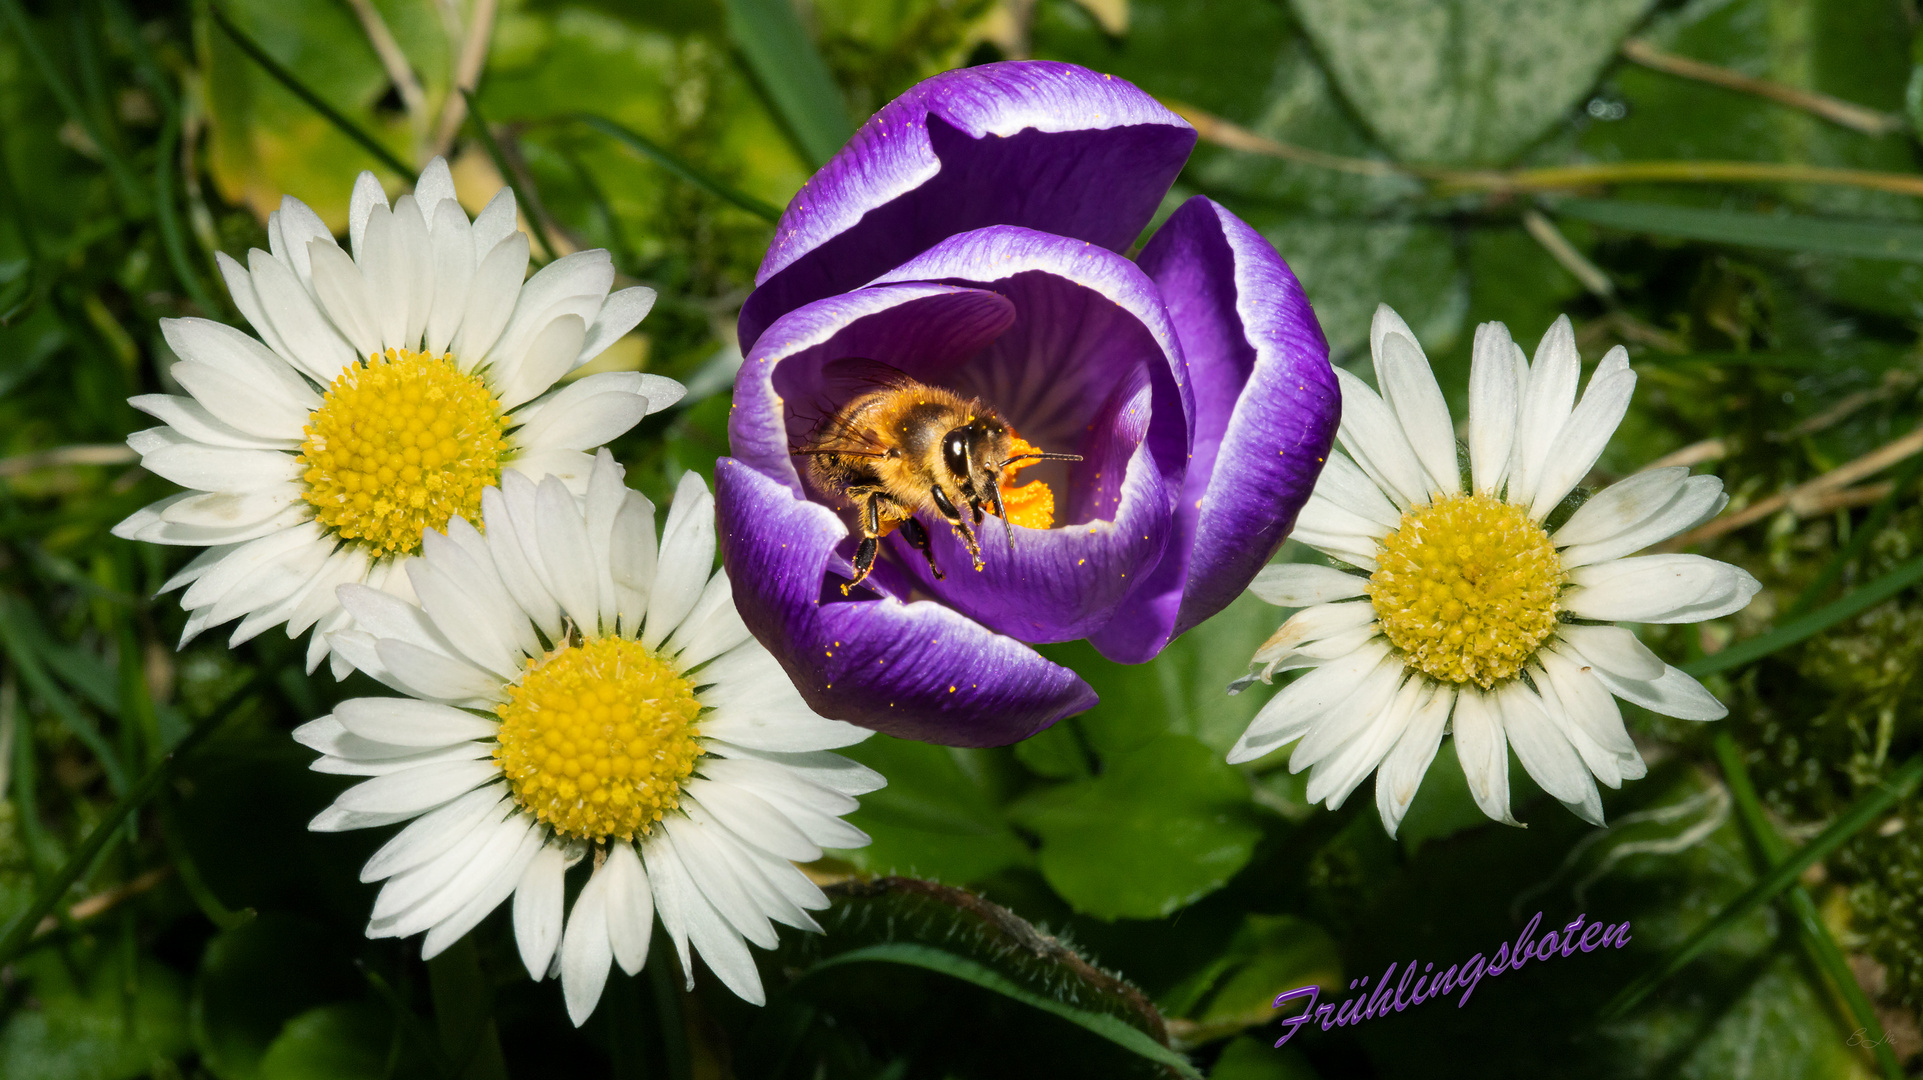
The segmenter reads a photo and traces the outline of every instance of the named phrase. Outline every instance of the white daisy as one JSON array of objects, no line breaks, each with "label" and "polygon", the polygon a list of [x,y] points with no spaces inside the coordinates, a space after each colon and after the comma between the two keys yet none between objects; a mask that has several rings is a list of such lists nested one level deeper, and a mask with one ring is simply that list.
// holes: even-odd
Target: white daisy
[{"label": "white daisy", "polygon": [[517,229],[513,195],[505,188],[472,223],[456,201],[449,167],[437,157],[392,208],[372,173],[361,173],[350,205],[350,258],[310,207],[290,197],[267,220],[271,253],[252,249],[247,268],[222,254],[219,260],[234,302],[260,338],[206,319],[162,320],[162,333],[180,360],[170,371],[190,396],[145,395],[130,403],[166,423],[128,439],[147,469],[190,490],[143,508],[113,530],[120,537],[208,548],[162,589],[188,587],[181,601],[190,614],[183,642],[210,625],[241,617],[234,644],[284,622],[291,637],[319,625],[308,650],[310,671],[327,652],[325,633],[347,625],[335,597],[336,585],[360,581],[407,596],[407,576],[394,572],[419,553],[422,528],[445,529],[451,520],[478,521],[482,490],[508,471],[559,476],[577,493],[585,487],[593,449],[681,397],[678,382],[632,372],[592,375],[551,394],[555,382],[630,331],[652,307],[654,290],[636,287],[609,294],[615,272],[606,251],[586,251],[557,260],[525,280],[529,239]]},{"label": "white daisy", "polygon": [[1509,823],[1508,749],[1543,788],[1588,821],[1603,822],[1595,779],[1615,788],[1647,771],[1622,721],[1615,697],[1685,720],[1718,720],[1727,710],[1694,679],[1665,663],[1615,622],[1686,623],[1724,616],[1745,606],[1761,586],[1740,568],[1692,554],[1629,555],[1713,516],[1728,502],[1719,479],[1674,468],[1649,470],[1612,485],[1567,514],[1566,501],[1597,459],[1625,413],[1636,381],[1622,347],[1605,355],[1577,403],[1580,361],[1566,316],[1551,326],[1530,363],[1499,322],[1479,326],[1473,348],[1466,454],[1460,452],[1447,406],[1421,347],[1401,319],[1382,305],[1370,341],[1381,393],[1339,368],[1344,408],[1337,442],[1292,536],[1352,569],[1294,563],[1265,568],[1250,590],[1272,604],[1301,609],[1255,654],[1250,682],[1280,670],[1311,669],[1266,702],[1228,758],[1249,761],[1297,739],[1290,769],[1312,768],[1306,798],[1335,808],[1374,769],[1379,813],[1393,836],[1448,729],[1476,802],[1489,817]]},{"label": "white daisy", "polygon": [[[793,863],[820,858],[822,846],[864,846],[868,836],[839,818],[884,782],[875,772],[825,750],[857,743],[872,732],[811,713],[774,657],[750,636],[735,608],[726,571],[712,571],[716,542],[712,498],[694,472],[681,481],[657,549],[652,504],[622,484],[621,471],[603,450],[582,501],[552,476],[537,485],[514,472],[484,495],[485,536],[459,517],[424,538],[424,555],[406,565],[419,605],[360,584],[340,588],[356,629],[334,634],[333,648],[357,667],[415,699],[359,698],[296,730],[296,739],[323,754],[315,770],[374,777],[343,792],[309,827],[328,832],[414,821],[371,857],[361,880],[383,882],[367,932],[373,938],[426,933],[423,955],[434,957],[513,895],[513,931],[531,977],[560,976],[569,1015],[578,1026],[594,1011],[613,961],[632,975],[644,965],[657,912],[691,981],[690,942],[725,985],[752,1004],[765,999],[746,941],[773,948],[773,922],[818,931],[807,911],[828,906],[825,897]],[[591,853],[592,869],[564,920],[565,871]]]}]

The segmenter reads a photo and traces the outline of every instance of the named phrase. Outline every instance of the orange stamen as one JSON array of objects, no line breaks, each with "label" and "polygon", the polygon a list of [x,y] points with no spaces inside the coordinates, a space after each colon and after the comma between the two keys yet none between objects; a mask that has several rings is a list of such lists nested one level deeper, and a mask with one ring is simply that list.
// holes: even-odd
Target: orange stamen
[{"label": "orange stamen", "polygon": [[[1012,464],[1003,471],[1001,495],[1010,523],[1026,528],[1047,529],[1054,526],[1055,501],[1052,491],[1045,482],[1038,480],[1019,486],[1010,486],[1010,482],[1018,471],[1039,463],[1038,458]],[[1037,452],[1041,449],[1014,435],[1009,454],[1010,458]]]}]

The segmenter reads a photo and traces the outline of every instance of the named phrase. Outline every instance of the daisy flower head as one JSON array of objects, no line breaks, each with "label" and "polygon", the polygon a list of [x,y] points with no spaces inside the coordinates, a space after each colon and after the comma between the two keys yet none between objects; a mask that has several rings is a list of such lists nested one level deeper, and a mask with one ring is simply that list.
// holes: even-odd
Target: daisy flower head
[{"label": "daisy flower head", "polygon": [[1295,741],[1291,771],[1311,770],[1306,797],[1334,809],[1374,770],[1380,817],[1393,836],[1447,730],[1478,806],[1490,817],[1510,824],[1509,749],[1540,786],[1586,820],[1603,823],[1597,780],[1613,788],[1646,772],[1615,698],[1681,719],[1718,720],[1727,710],[1694,679],[1662,661],[1618,622],[1687,623],[1720,617],[1745,607],[1761,585],[1738,567],[1691,554],[1633,555],[1712,516],[1728,502],[1719,479],[1671,467],[1640,472],[1586,499],[1577,490],[1625,414],[1636,380],[1621,346],[1605,355],[1577,400],[1581,364],[1567,316],[1549,328],[1530,362],[1500,322],[1479,326],[1474,340],[1466,444],[1460,448],[1443,394],[1413,333],[1384,305],[1372,325],[1371,344],[1380,395],[1354,374],[1337,369],[1344,404],[1337,443],[1292,536],[1342,565],[1267,566],[1250,587],[1259,598],[1298,610],[1255,654],[1247,683],[1282,670],[1307,669],[1265,704],[1228,757],[1248,761]]},{"label": "daisy flower head", "polygon": [[[309,827],[321,832],[410,822],[365,864],[362,881],[383,881],[367,931],[371,938],[425,934],[423,956],[437,955],[512,896],[512,923],[521,957],[533,979],[559,975],[570,1018],[582,1024],[599,1001],[612,962],[635,974],[645,962],[657,912],[692,986],[691,945],[732,992],[757,1005],[765,998],[747,943],[774,948],[773,922],[819,931],[808,911],[827,907],[827,899],[793,863],[820,858],[822,846],[859,847],[869,837],[840,818],[883,779],[829,750],[859,742],[872,732],[815,715],[737,615],[726,571],[716,571],[713,499],[696,473],[684,475],[657,544],[652,504],[622,484],[622,472],[602,450],[580,499],[557,477],[536,483],[512,472],[484,495],[485,535],[460,517],[424,538],[423,556],[405,566],[418,603],[357,583],[340,587],[355,628],[332,635],[339,655],[408,698],[357,698],[295,731],[297,740],[322,754],[314,770],[371,778],[344,791]],[[570,910],[564,911],[564,877],[583,858],[592,862]]]},{"label": "daisy flower head", "polygon": [[359,581],[409,596],[403,566],[419,554],[423,529],[444,530],[454,519],[479,523],[482,491],[508,473],[557,476],[577,493],[585,488],[595,448],[679,399],[683,387],[664,377],[625,372],[590,375],[555,392],[555,383],[631,330],[653,306],[654,290],[634,287],[610,294],[615,271],[605,250],[572,253],[527,276],[529,238],[517,228],[513,194],[504,188],[472,222],[457,202],[449,167],[438,157],[392,206],[372,173],[362,172],[352,194],[347,252],[311,208],[289,196],[267,222],[270,251],[251,250],[246,267],[223,254],[218,258],[234,303],[259,336],[202,318],[161,320],[162,334],[179,359],[170,372],[187,393],[137,396],[130,403],[164,422],[129,438],[145,468],[189,490],[147,506],[114,528],[120,537],[207,548],[162,590],[185,587],[186,641],[209,625],[239,618],[234,644],[282,623],[291,637],[318,625],[308,651],[310,671],[327,652],[326,633],[346,626],[335,587]]}]

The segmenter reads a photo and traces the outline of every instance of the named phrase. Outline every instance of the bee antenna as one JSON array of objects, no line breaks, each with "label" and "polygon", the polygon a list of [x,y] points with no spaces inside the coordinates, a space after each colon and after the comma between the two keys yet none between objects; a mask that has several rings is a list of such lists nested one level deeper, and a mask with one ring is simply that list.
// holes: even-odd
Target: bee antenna
[{"label": "bee antenna", "polygon": [[1035,452],[1008,458],[997,467],[998,472],[1013,464],[1025,461],[1036,460],[1055,460],[1073,462],[1080,462],[1085,459],[1080,455],[1063,453],[1041,452]]}]

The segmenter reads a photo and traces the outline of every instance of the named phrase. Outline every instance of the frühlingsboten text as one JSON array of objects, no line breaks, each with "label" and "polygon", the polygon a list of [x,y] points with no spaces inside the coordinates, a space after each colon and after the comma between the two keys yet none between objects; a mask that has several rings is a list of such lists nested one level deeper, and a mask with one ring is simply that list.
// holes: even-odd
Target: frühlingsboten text
[{"label": "fr\u00fchlingsboten text", "polygon": [[1630,940],[1630,922],[1618,924],[1586,923],[1581,914],[1562,928],[1535,938],[1542,916],[1540,912],[1531,918],[1514,943],[1504,942],[1487,959],[1480,951],[1466,961],[1436,973],[1433,963],[1424,963],[1419,973],[1413,959],[1396,980],[1399,962],[1392,962],[1371,990],[1369,976],[1350,983],[1349,990],[1362,992],[1341,1002],[1318,1002],[1321,987],[1312,985],[1290,990],[1276,997],[1273,1007],[1278,1008],[1307,997],[1307,1004],[1302,1013],[1281,1020],[1285,1033],[1273,1044],[1280,1048],[1306,1024],[1317,1021],[1324,1030],[1377,1018],[1435,998],[1460,992],[1458,1007],[1466,1005],[1482,978],[1517,970],[1530,960],[1545,960],[1603,948],[1620,948]]}]

